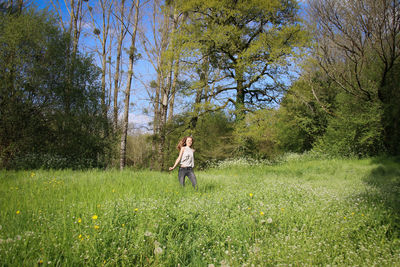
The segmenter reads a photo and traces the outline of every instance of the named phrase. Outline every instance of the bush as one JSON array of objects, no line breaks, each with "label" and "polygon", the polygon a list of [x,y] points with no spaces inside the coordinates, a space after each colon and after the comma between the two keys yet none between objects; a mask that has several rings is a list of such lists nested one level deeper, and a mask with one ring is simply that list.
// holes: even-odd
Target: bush
[{"label": "bush", "polygon": [[321,152],[332,156],[359,157],[370,156],[379,154],[383,149],[382,128],[381,121],[382,109],[378,104],[364,102],[359,99],[355,99],[343,93],[338,95],[337,100],[339,103],[336,115],[330,119],[326,132],[322,137],[317,140],[313,149],[317,152]]}]

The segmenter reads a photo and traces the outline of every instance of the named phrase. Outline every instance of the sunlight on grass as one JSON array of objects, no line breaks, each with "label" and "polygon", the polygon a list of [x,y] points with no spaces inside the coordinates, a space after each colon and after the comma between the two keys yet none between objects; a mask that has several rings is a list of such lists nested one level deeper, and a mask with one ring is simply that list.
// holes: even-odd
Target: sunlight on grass
[{"label": "sunlight on grass", "polygon": [[188,182],[187,188],[180,188],[176,173],[162,173],[147,171],[38,171],[22,172],[0,171],[0,262],[6,265],[89,265],[188,266],[226,265],[235,266],[294,264],[299,265],[383,265],[392,266],[400,264],[399,217],[399,163],[371,159],[361,160],[302,160],[297,158],[278,164],[228,164],[202,172],[196,172],[199,184],[199,191],[194,191]]}]

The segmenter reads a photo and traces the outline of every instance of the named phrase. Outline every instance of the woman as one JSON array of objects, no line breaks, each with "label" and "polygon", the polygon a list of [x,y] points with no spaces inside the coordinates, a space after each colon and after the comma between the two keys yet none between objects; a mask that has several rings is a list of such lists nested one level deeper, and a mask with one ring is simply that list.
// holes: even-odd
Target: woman
[{"label": "woman", "polygon": [[193,170],[194,164],[194,158],[193,154],[195,150],[192,147],[194,141],[192,137],[188,136],[182,139],[178,144],[177,148],[180,152],[178,157],[175,162],[174,166],[169,168],[170,172],[172,170],[180,163],[180,169],[179,167],[178,177],[179,181],[182,186],[185,186],[185,177],[187,176],[190,180],[194,188],[197,189],[197,182],[196,177]]}]

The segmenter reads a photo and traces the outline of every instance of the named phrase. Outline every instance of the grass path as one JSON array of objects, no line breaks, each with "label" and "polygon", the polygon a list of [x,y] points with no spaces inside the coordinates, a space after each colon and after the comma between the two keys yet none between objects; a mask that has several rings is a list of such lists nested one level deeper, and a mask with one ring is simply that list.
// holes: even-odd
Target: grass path
[{"label": "grass path", "polygon": [[276,165],[247,166],[238,164],[226,164],[222,167],[196,173],[200,187],[198,192],[193,191],[189,181],[185,190],[179,187],[176,173],[162,173],[146,171],[36,171],[22,172],[0,171],[0,264],[6,266],[26,265],[31,266],[38,264],[72,266],[91,265],[180,266],[248,266],[252,264],[264,266],[288,265],[301,266],[327,265],[352,266],[400,266],[400,163],[387,159],[341,160],[304,160],[300,158]]}]

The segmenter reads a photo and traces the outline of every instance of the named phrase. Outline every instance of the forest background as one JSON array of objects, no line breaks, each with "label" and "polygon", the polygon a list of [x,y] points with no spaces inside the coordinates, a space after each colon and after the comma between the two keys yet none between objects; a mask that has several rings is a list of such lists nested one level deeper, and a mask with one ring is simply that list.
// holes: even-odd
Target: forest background
[{"label": "forest background", "polygon": [[[148,168],[165,171],[177,157],[176,145],[182,136],[193,135],[197,167],[204,168],[227,158],[242,158],[273,161],[288,152],[308,153],[318,157],[364,157],[380,155],[399,155],[400,151],[400,73],[399,62],[400,2],[395,0],[342,0],[310,0],[306,2],[285,0],[249,0],[243,1],[223,0],[149,1],[101,0],[52,0],[47,3],[21,0],[0,1],[0,168],[8,169],[63,168]],[[148,120],[135,124],[130,113]],[[153,73],[150,79],[142,73],[146,67]]]}]

